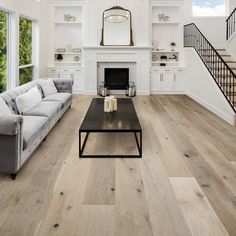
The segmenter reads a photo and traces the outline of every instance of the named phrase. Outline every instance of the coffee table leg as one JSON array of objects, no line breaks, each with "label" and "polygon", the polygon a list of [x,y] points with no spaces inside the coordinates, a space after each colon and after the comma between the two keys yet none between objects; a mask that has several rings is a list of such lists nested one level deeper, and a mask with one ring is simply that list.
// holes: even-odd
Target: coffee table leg
[{"label": "coffee table leg", "polygon": [[140,157],[142,157],[142,130],[140,133]]},{"label": "coffee table leg", "polygon": [[135,134],[135,138],[137,146],[139,153],[139,157],[142,157],[142,131],[138,132],[139,134],[139,142],[138,139],[136,131],[134,134]]},{"label": "coffee table leg", "polygon": [[82,157],[83,157],[83,152],[86,145],[87,140],[89,135],[89,132],[87,132],[84,140],[82,144],[82,148],[81,145],[82,137],[81,136],[82,132],[79,132],[79,156]]}]

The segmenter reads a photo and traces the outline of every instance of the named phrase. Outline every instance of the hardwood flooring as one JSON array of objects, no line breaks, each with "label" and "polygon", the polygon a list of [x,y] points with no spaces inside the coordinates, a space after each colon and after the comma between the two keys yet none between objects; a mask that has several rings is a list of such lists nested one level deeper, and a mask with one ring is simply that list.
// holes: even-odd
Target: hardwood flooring
[{"label": "hardwood flooring", "polygon": [[[73,99],[73,105],[25,165],[17,177],[16,181],[12,181],[8,176],[0,175],[0,236],[46,236],[50,235],[73,236],[131,236],[135,235],[144,236],[222,236],[227,235],[236,236],[236,128],[229,125],[186,96],[138,96],[133,99],[143,130],[143,159],[78,159],[78,130],[92,97],[76,95]],[[98,153],[105,149],[109,154],[124,151],[132,154],[135,150],[134,136],[127,134],[97,134],[89,136],[88,145],[85,151],[89,152]]]}]

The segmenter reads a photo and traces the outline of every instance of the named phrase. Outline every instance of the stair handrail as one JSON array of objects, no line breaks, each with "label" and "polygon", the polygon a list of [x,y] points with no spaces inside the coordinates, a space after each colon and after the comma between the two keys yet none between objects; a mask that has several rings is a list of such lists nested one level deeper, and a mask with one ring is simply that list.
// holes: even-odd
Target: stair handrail
[{"label": "stair handrail", "polygon": [[[195,23],[191,23],[184,26],[184,47],[193,47],[212,76],[217,85],[220,89],[232,108],[236,112],[236,88],[235,90],[236,82],[236,75],[232,69],[229,66],[218,52],[207,39],[204,35],[196,25]],[[204,55],[200,52],[208,51],[211,53],[208,55]],[[209,62],[203,57],[207,56],[211,59]],[[189,29],[197,32],[187,32],[189,27],[193,27]],[[190,43],[186,41],[189,36],[190,38]],[[210,68],[209,64],[212,64],[212,68]],[[216,73],[214,72],[214,68],[218,72]],[[221,73],[219,72],[221,67]],[[215,64],[217,64],[216,66],[215,68]]]},{"label": "stair handrail", "polygon": [[195,23],[189,23],[191,24],[187,24],[183,26],[186,27],[190,25],[194,25],[201,35],[207,42],[211,48],[221,60],[222,62],[226,67],[234,76],[236,79],[236,75],[233,71],[224,60],[222,57],[212,45],[207,39],[204,35],[196,25]]},{"label": "stair handrail", "polygon": [[[228,40],[232,35],[232,34],[236,32],[236,7],[231,13],[226,20],[226,40]],[[230,29],[232,29],[232,25],[231,26],[230,24],[233,19],[233,23],[232,21],[233,26],[233,30]]]}]

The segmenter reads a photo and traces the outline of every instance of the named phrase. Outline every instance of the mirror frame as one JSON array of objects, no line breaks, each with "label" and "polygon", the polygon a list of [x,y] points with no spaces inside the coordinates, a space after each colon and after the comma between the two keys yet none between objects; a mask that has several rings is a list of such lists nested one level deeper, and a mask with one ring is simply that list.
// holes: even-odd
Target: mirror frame
[{"label": "mirror frame", "polygon": [[[122,7],[118,6],[113,6],[115,7],[112,7],[108,9],[104,10],[102,17],[102,34],[101,39],[100,46],[134,46],[133,38],[132,27],[132,16],[131,11]],[[105,12],[109,11],[110,10],[123,10],[129,12],[130,16],[130,44],[128,45],[104,45],[104,24]]]}]

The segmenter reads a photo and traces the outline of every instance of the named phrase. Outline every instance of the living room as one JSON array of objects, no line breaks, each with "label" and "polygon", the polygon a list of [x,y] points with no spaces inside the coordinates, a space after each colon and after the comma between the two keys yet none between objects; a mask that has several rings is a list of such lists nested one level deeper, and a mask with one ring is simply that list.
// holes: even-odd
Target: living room
[{"label": "living room", "polygon": [[236,144],[236,0],[203,0],[137,0],[133,1],[113,0],[0,0],[0,235],[82,235],[87,236],[122,235],[181,235],[236,235]]}]

